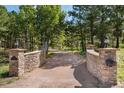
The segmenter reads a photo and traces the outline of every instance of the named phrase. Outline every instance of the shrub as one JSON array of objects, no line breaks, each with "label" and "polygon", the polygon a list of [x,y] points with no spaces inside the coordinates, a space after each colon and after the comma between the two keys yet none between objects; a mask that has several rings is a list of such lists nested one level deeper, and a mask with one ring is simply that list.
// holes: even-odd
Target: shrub
[{"label": "shrub", "polygon": [[5,56],[0,56],[0,64],[3,63],[9,63],[8,58],[4,57]]},{"label": "shrub", "polygon": [[9,76],[9,65],[8,64],[4,64],[0,66],[0,78],[4,78]]},{"label": "shrub", "polygon": [[124,44],[120,44],[120,48],[124,48]]},{"label": "shrub", "polygon": [[9,64],[8,58],[4,56],[0,56],[0,78],[8,77],[9,73],[9,65],[8,62]]}]

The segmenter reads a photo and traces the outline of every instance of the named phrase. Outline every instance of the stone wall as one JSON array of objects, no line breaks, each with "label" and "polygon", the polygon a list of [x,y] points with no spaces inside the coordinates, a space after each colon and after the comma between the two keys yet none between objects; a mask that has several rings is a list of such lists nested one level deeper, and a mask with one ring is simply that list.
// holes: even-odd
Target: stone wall
[{"label": "stone wall", "polygon": [[98,71],[98,67],[99,57],[99,53],[98,53],[93,50],[87,50],[87,68],[93,75],[98,77],[98,73],[97,75]]},{"label": "stone wall", "polygon": [[104,49],[99,49],[99,53],[94,51],[93,49],[87,49],[87,68],[90,73],[91,73],[100,80],[103,84],[108,85],[113,85],[117,84],[117,71],[116,56],[116,49],[110,48],[102,48]]},{"label": "stone wall", "polygon": [[32,70],[41,66],[42,63],[43,65],[43,61],[41,60],[44,60],[40,58],[43,56],[41,51],[35,51],[33,52],[25,53],[24,55],[25,59],[25,63],[24,70],[26,72],[32,71]]},{"label": "stone wall", "polygon": [[11,49],[9,52],[9,61],[10,59],[9,66],[9,75],[12,76],[21,76],[26,72],[28,72],[34,70],[36,68],[40,67],[44,62],[45,57],[43,51],[37,51],[25,53],[23,52],[26,50],[22,49]]}]

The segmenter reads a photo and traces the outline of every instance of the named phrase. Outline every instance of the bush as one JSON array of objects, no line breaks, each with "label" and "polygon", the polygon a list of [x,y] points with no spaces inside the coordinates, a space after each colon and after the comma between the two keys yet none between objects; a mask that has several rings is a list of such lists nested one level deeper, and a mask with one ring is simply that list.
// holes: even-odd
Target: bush
[{"label": "bush", "polygon": [[120,44],[120,48],[124,48],[124,44]]},{"label": "bush", "polygon": [[9,62],[8,58],[4,57],[5,56],[0,56],[0,64],[3,63],[9,63]]},{"label": "bush", "polygon": [[9,71],[2,71],[4,72],[0,72],[0,78],[10,77],[9,76]]},{"label": "bush", "polygon": [[9,65],[8,64],[4,64],[0,66],[0,78],[4,78],[9,76]]},{"label": "bush", "polygon": [[3,78],[8,77],[9,73],[9,63],[8,65],[9,61],[8,58],[4,56],[0,56],[0,78]]}]

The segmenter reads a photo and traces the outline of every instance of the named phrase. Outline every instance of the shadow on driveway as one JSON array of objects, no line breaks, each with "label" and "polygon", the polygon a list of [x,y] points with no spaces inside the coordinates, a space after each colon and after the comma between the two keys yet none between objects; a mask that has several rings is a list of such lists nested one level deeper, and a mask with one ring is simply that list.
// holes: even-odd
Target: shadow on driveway
[{"label": "shadow on driveway", "polygon": [[89,73],[86,67],[86,62],[83,63],[76,66],[73,66],[70,68],[74,69],[74,73],[73,74],[75,78],[81,85],[82,86],[75,86],[75,88],[93,88],[106,87],[104,86],[103,86],[101,82],[91,74]]}]

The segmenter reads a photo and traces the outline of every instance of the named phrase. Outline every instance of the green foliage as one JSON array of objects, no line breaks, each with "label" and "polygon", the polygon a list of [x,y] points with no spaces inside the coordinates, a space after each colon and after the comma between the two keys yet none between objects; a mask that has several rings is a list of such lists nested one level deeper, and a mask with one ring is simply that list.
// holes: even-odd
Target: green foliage
[{"label": "green foliage", "polygon": [[42,5],[44,6],[37,6],[37,14],[36,12],[37,16],[36,18],[37,28],[38,32],[39,30],[40,36],[40,37],[42,48],[46,53],[47,55],[48,51],[48,50],[50,43],[51,42],[54,40],[51,40],[55,38],[53,37],[57,34],[54,33],[57,33],[56,30],[58,31],[58,26],[60,19],[61,15],[60,17],[61,10],[61,6],[56,5],[54,6]]},{"label": "green foliage", "polygon": [[0,57],[0,66],[2,62],[3,63],[8,63],[8,61],[9,63],[8,58],[1,56]]},{"label": "green foliage", "polygon": [[124,48],[124,44],[120,44],[120,48]]},{"label": "green foliage", "polygon": [[7,10],[4,6],[0,6],[0,31],[6,31],[7,30],[7,26],[6,26],[8,22],[8,17],[9,19],[8,15]]},{"label": "green foliage", "polygon": [[1,65],[0,63],[0,78],[4,78],[9,76],[9,68],[8,64],[3,64]]},{"label": "green foliage", "polygon": [[119,58],[117,66],[118,66],[117,71],[117,78],[119,82],[123,82],[124,80],[124,58],[123,60],[124,56],[123,57],[124,53],[124,49],[122,47],[117,53],[118,58]]},{"label": "green foliage", "polygon": [[[7,42],[7,38],[6,40],[8,33],[8,24],[9,20],[8,22],[9,18],[8,13],[6,8],[5,7],[0,5],[0,42]],[[4,47],[6,48],[5,44]]]},{"label": "green foliage", "polygon": [[[15,42],[19,40],[19,47],[21,48],[25,48],[31,51],[38,49],[43,49],[47,54],[49,47],[60,49],[62,50],[66,49],[73,50],[79,50],[82,52],[80,53],[85,53],[86,49],[86,44],[89,43],[93,44],[98,47],[104,47],[105,43],[104,42],[106,36],[109,37],[109,47],[119,47],[120,42],[118,41],[124,41],[123,28],[124,30],[124,11],[123,6],[107,6],[109,5],[102,6],[78,5],[74,5],[72,10],[68,12],[68,13],[61,10],[61,6],[57,5],[40,5],[36,6],[30,5],[23,5],[19,7],[19,9],[18,13],[14,11],[10,12],[6,11],[8,10],[3,6],[0,6],[0,47],[7,48],[14,48],[15,46]],[[68,14],[70,16],[69,21],[67,18]]]},{"label": "green foliage", "polygon": [[98,47],[103,47],[105,46],[104,39],[105,41],[105,37],[109,37],[110,41],[112,41],[114,36],[115,40],[115,45],[113,45],[114,43],[109,44],[109,46],[119,47],[119,44],[120,38],[122,35],[122,30],[124,25],[123,24],[124,17],[123,16],[124,12],[123,11],[123,6],[106,6],[108,5],[100,6],[87,6],[74,5],[73,8],[73,10],[69,12],[70,16],[72,16],[72,20],[70,21],[74,21],[73,24],[74,26],[75,24],[75,28],[79,28],[78,30],[73,33],[78,32],[80,33],[80,38],[82,49],[85,50],[86,43],[97,44]]},{"label": "green foliage", "polygon": [[40,34],[36,32],[36,29],[34,23],[35,25],[36,10],[34,7],[35,6],[28,5],[26,6],[20,6],[20,11],[18,17],[18,22],[20,29],[19,29],[23,36],[20,36],[21,39],[21,37],[24,38],[24,43],[22,43],[24,48],[28,49],[29,50],[33,50],[34,45],[34,41],[36,44],[35,38],[36,40],[39,36],[37,35]]},{"label": "green foliage", "polygon": [[6,56],[1,56],[0,54],[0,78],[8,77],[9,73],[8,75],[9,71],[9,63],[8,58],[4,57]]}]

